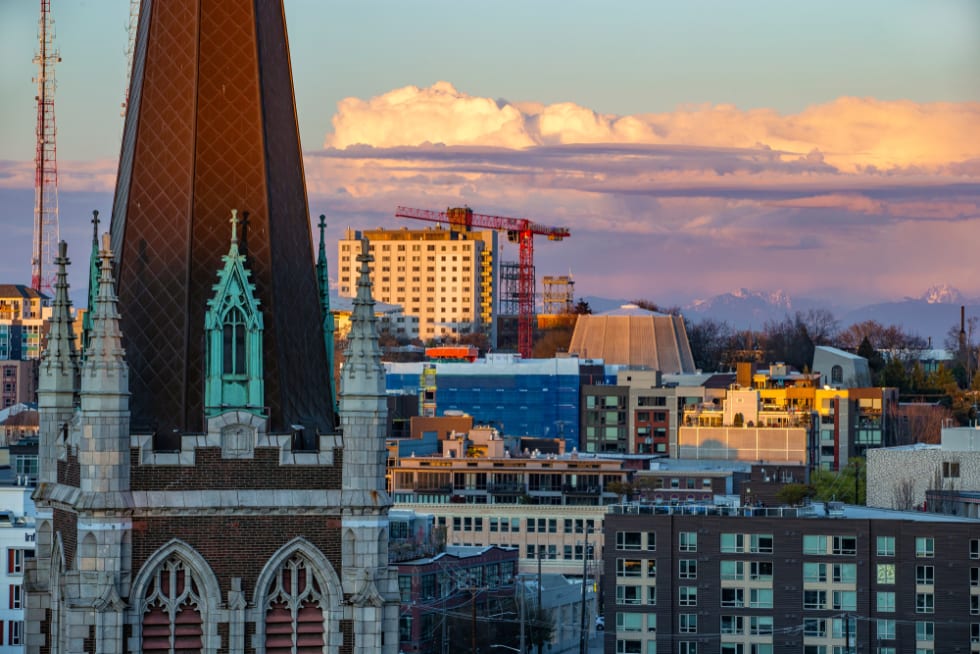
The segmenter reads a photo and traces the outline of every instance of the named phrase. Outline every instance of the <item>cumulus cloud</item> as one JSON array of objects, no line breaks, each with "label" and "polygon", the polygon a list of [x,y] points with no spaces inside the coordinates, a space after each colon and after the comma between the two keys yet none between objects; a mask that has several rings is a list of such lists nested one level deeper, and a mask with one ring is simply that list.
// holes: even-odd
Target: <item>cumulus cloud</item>
[{"label": "cumulus cloud", "polygon": [[980,157],[980,103],[923,103],[844,97],[787,116],[769,109],[742,110],[730,104],[681,106],[672,112],[622,116],[603,114],[572,103],[522,104],[471,96],[444,81],[427,88],[408,86],[365,100],[350,97],[340,103],[324,147],[342,149],[357,145],[387,148],[428,144],[493,146],[514,149],[548,145],[589,144],[658,144],[753,149],[770,156],[798,158],[811,163],[825,163],[846,173],[867,169],[877,171],[914,166],[928,170]]}]

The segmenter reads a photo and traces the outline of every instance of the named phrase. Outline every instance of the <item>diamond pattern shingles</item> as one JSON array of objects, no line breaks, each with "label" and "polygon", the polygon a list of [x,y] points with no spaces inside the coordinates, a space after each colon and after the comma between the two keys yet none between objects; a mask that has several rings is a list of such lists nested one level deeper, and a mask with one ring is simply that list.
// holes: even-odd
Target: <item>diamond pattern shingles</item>
[{"label": "diamond pattern shingles", "polygon": [[249,212],[248,263],[265,318],[264,357],[266,399],[275,431],[294,423],[331,432],[335,421],[326,390],[327,372],[319,327],[321,321],[313,267],[313,255],[281,2],[270,0],[169,0],[153,3],[138,115],[139,127],[133,154],[132,177],[125,215],[120,267],[120,298],[130,364],[134,428],[146,425],[194,431],[202,429],[203,317],[221,255],[228,249],[230,209]]},{"label": "diamond pattern shingles", "polygon": [[128,359],[130,364],[131,410],[135,427],[182,425],[175,418],[183,413],[183,352],[185,341],[185,326],[187,247],[189,231],[184,223],[192,198],[193,108],[197,6],[196,0],[174,0],[153,3],[138,113],[127,116],[127,121],[138,120],[131,175],[119,259],[118,287]]}]

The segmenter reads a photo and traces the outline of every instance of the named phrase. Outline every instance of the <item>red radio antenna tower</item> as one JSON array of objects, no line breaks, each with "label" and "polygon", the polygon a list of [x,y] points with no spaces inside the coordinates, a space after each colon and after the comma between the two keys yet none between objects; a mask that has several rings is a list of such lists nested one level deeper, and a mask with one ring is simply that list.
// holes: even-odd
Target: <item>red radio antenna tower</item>
[{"label": "red radio antenna tower", "polygon": [[56,133],[54,103],[55,80],[54,65],[62,60],[53,45],[54,29],[51,15],[50,0],[40,0],[39,51],[33,60],[38,66],[36,103],[37,107],[35,169],[35,199],[32,262],[32,288],[40,292],[53,293],[54,271],[53,261],[59,237],[59,221],[57,185],[58,181],[56,157]]}]

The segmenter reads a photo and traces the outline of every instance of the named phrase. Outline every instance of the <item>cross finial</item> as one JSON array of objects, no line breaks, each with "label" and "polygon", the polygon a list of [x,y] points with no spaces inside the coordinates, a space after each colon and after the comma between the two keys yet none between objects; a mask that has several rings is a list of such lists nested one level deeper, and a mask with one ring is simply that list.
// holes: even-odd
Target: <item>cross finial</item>
[{"label": "cross finial", "polygon": [[322,244],[324,237],[324,231],[326,227],[325,215],[321,214],[319,217],[320,240]]},{"label": "cross finial", "polygon": [[232,235],[231,239],[232,243],[237,244],[238,240],[237,233],[237,227],[239,220],[237,216],[237,209],[232,209],[231,212],[232,216],[230,220],[232,228]]},{"label": "cross finial", "polygon": [[98,237],[99,217],[99,210],[93,210],[93,217],[91,221],[93,225],[93,245],[96,245],[98,242]]}]

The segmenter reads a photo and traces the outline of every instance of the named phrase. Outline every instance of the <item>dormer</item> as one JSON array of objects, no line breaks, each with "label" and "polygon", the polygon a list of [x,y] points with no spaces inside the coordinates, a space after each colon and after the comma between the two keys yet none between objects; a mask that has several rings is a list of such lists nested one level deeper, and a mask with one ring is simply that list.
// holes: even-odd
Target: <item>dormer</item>
[{"label": "dormer", "polygon": [[214,296],[208,302],[208,309],[205,316],[206,344],[205,413],[208,418],[230,411],[245,411],[258,416],[265,416],[262,346],[263,320],[254,292],[256,287],[249,280],[251,273],[245,266],[245,256],[239,252],[237,231],[238,223],[237,211],[233,209],[231,244],[228,253],[222,257],[223,266],[218,273],[218,282],[213,286]]}]

